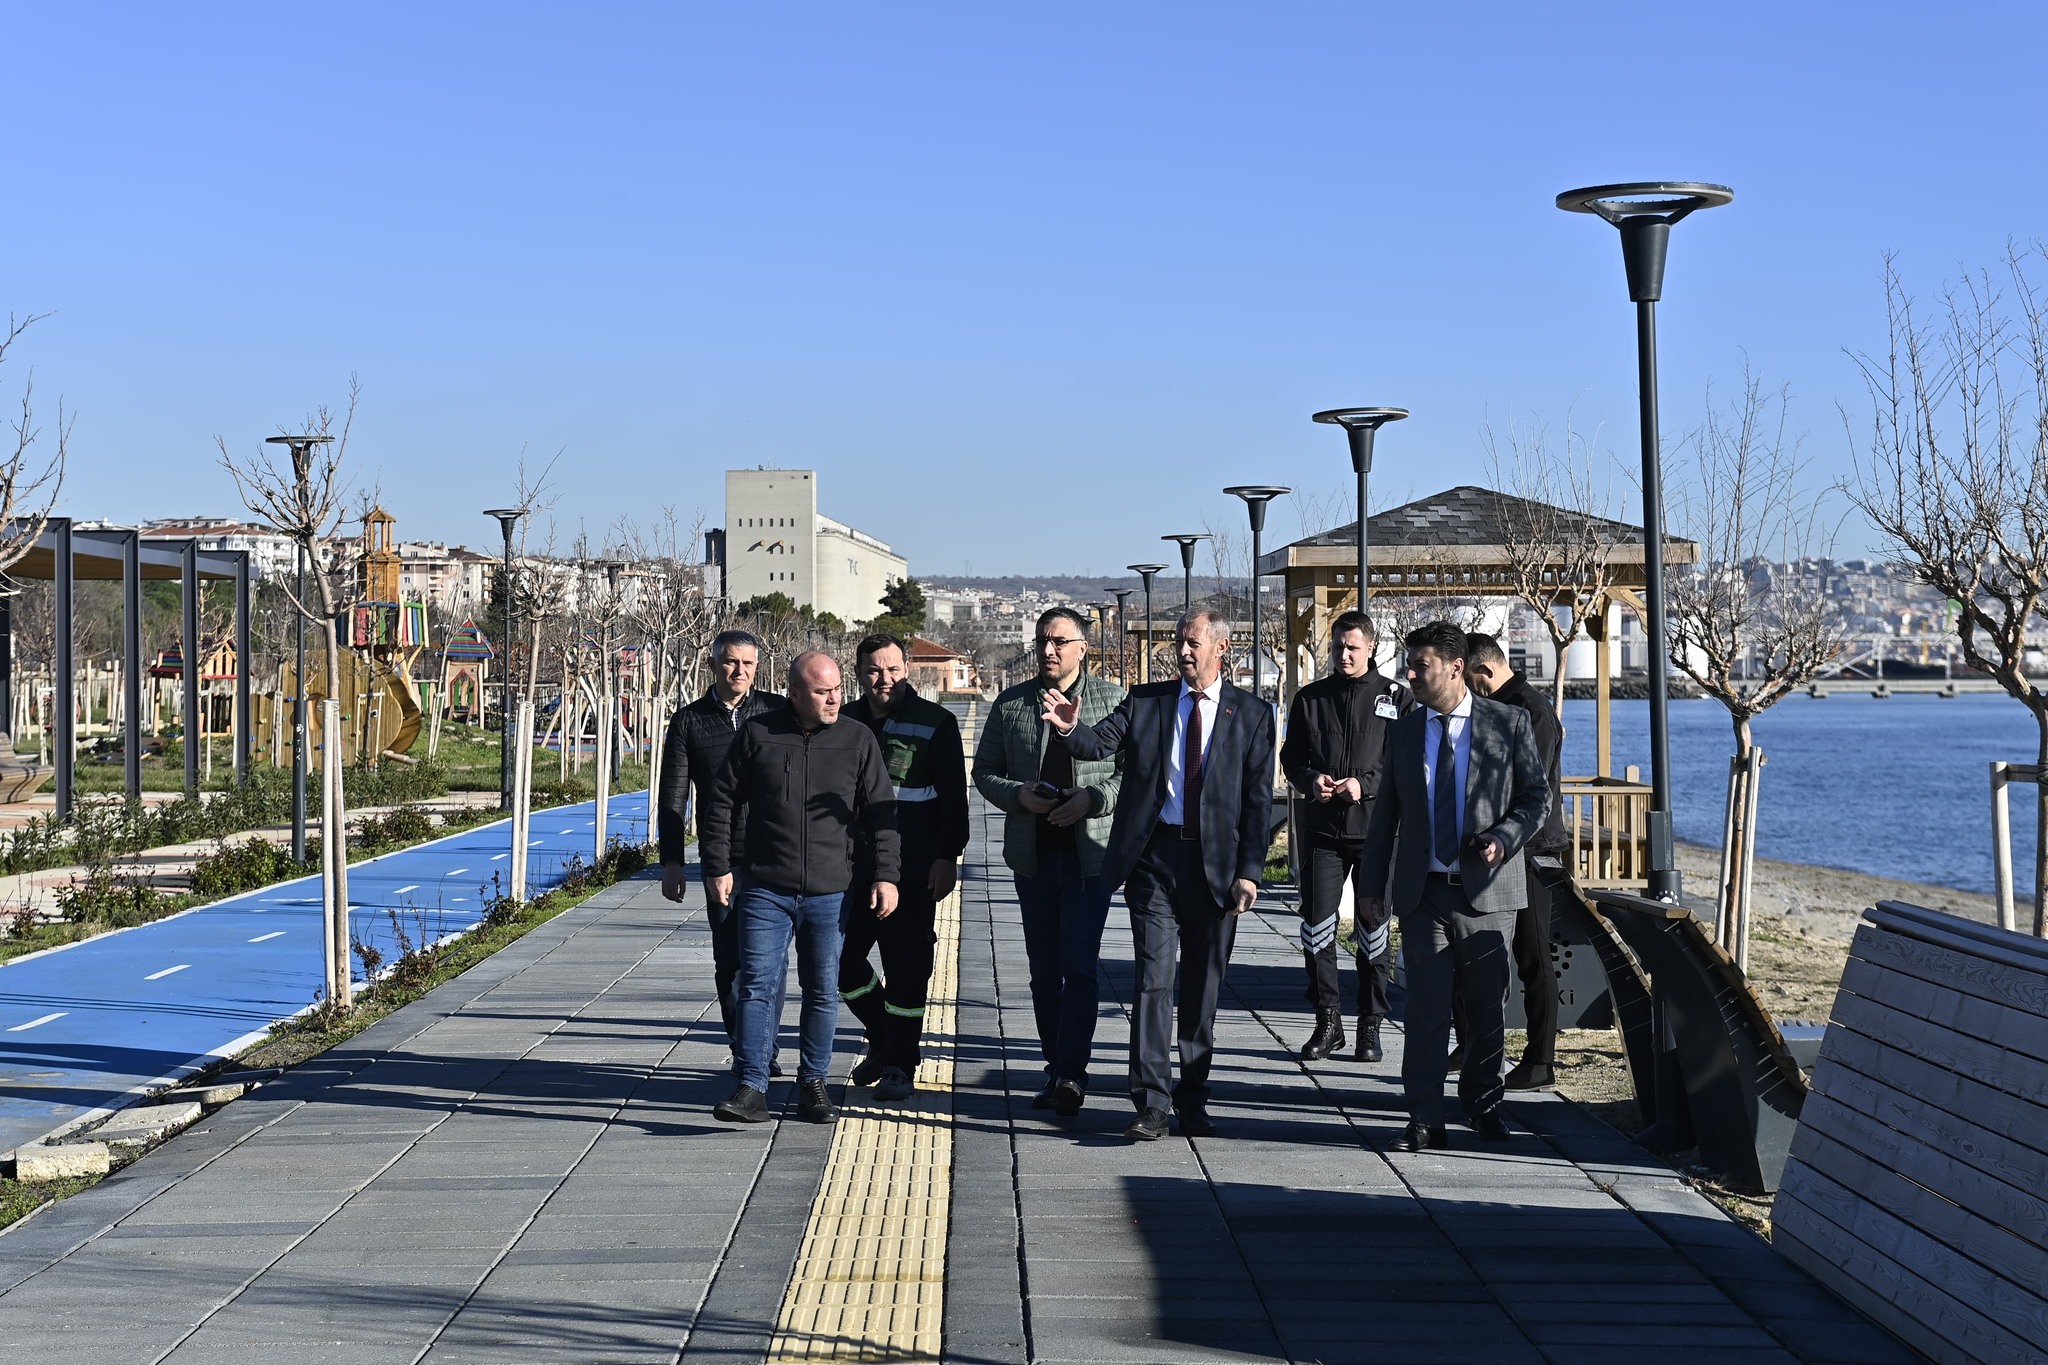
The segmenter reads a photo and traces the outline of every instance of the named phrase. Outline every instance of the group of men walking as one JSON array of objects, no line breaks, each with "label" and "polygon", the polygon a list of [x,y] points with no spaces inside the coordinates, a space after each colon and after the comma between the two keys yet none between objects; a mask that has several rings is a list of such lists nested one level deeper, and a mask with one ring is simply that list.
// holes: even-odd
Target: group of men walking
[{"label": "group of men walking", "polygon": [[[1503,1139],[1502,1092],[1551,1083],[1557,990],[1550,959],[1549,896],[1561,881],[1557,718],[1491,639],[1437,621],[1406,636],[1405,685],[1377,672],[1371,619],[1352,611],[1333,622],[1330,674],[1296,693],[1279,766],[1300,798],[1301,943],[1315,1025],[1299,1056],[1318,1062],[1346,1046],[1337,957],[1340,903],[1350,887],[1359,978],[1356,1060],[1381,1061],[1396,917],[1408,974],[1403,1084],[1410,1120],[1397,1145],[1411,1151],[1446,1146],[1444,1084],[1454,1062],[1465,1120],[1482,1139]],[[665,895],[683,899],[687,807],[694,793],[719,997],[739,1088],[713,1112],[731,1122],[764,1120],[790,943],[796,944],[802,998],[797,1111],[820,1123],[837,1116],[825,1085],[840,1001],[862,1022],[868,1049],[849,1077],[886,1101],[911,1095],[932,961],[936,904],[953,888],[968,837],[965,758],[955,718],[910,687],[902,641],[874,635],[856,651],[862,697],[846,707],[837,663],[815,651],[791,662],[787,700],[753,687],[759,645],[741,631],[713,642],[714,686],[671,722],[658,806]],[[1086,670],[1086,623],[1069,608],[1051,608],[1036,621],[1037,675],[996,698],[975,748],[973,783],[1004,816],[1003,855],[1014,876],[1045,1078],[1032,1105],[1071,1117],[1085,1105],[1100,996],[1100,945],[1114,891],[1123,889],[1133,941],[1128,1139],[1215,1133],[1208,1107],[1216,1014],[1239,917],[1257,901],[1272,833],[1273,708],[1224,677],[1230,627],[1217,612],[1193,611],[1176,626],[1177,679],[1124,690]],[[1504,1004],[1513,973],[1521,974],[1530,1029],[1524,1057],[1504,1078]]]}]

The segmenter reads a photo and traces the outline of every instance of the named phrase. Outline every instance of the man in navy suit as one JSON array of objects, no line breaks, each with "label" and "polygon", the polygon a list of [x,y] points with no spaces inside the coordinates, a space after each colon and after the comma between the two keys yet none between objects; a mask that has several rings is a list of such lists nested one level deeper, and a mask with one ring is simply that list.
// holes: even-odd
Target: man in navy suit
[{"label": "man in navy suit", "polygon": [[[1101,873],[1105,885],[1123,885],[1132,926],[1137,987],[1133,1010],[1129,1090],[1138,1114],[1124,1136],[1153,1141],[1167,1133],[1170,1103],[1186,1136],[1208,1136],[1216,1130],[1207,1112],[1216,1005],[1239,916],[1257,901],[1268,846],[1275,771],[1273,718],[1269,705],[1220,677],[1229,642],[1229,622],[1212,610],[1182,617],[1176,632],[1181,679],[1176,682],[1143,685],[1131,691],[1107,717],[1091,726],[1080,722],[1078,702],[1048,689],[1042,713],[1078,760],[1123,756],[1124,776]],[[1173,1032],[1177,959],[1180,1081],[1169,1089],[1168,1035]]]}]

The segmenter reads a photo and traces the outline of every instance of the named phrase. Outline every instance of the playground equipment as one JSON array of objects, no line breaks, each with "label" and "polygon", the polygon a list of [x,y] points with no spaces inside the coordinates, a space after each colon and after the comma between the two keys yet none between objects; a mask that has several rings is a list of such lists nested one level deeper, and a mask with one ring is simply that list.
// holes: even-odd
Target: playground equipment
[{"label": "playground equipment", "polygon": [[[340,749],[346,762],[372,762],[385,758],[406,759],[420,733],[425,716],[413,684],[400,665],[345,649],[340,656]],[[291,739],[290,700],[296,690],[295,670],[289,661],[280,667],[276,691],[256,697],[256,760],[279,765],[289,764]],[[320,703],[328,698],[328,674],[324,656],[314,652],[307,657],[307,685],[309,741],[317,750],[326,744]]]}]

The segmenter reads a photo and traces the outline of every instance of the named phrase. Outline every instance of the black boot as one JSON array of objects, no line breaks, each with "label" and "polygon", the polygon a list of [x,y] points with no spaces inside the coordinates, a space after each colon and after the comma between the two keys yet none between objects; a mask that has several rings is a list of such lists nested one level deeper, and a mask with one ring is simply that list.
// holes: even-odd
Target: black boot
[{"label": "black boot", "polygon": [[1318,1009],[1315,1030],[1299,1051],[1299,1060],[1306,1062],[1324,1059],[1345,1045],[1345,1037],[1341,1013],[1335,1009]]},{"label": "black boot", "polygon": [[1368,1063],[1376,1063],[1383,1060],[1384,1054],[1380,1033],[1381,1020],[1369,1017],[1360,1020],[1353,1060]]}]

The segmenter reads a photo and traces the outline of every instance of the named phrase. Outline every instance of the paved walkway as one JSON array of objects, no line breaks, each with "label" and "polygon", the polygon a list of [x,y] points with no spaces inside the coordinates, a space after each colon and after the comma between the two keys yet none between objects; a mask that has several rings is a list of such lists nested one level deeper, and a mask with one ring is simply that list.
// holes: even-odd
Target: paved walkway
[{"label": "paved walkway", "polygon": [[[1128,935],[1112,916],[1097,1098],[1067,1123],[1028,1109],[1039,1076],[1009,880],[979,839],[941,956],[957,966],[957,1002],[921,1074],[930,1087],[902,1111],[857,1106],[840,1125],[717,1125],[708,1108],[729,1091],[700,910],[679,914],[648,880],[607,891],[352,1042],[229,1107],[114,1178],[0,1236],[0,1358],[78,1362],[652,1362],[930,1359],[937,1341],[947,1361],[1875,1362],[1911,1358],[1612,1132],[1551,1096],[1513,1104],[1518,1136],[1503,1148],[1396,1156],[1398,1040],[1383,1066],[1326,1063],[1307,1073],[1287,1057],[1306,1024],[1290,918],[1280,910],[1244,922],[1221,1022],[1215,1139],[1121,1142]],[[855,1052],[843,1030],[839,1075]]]}]

